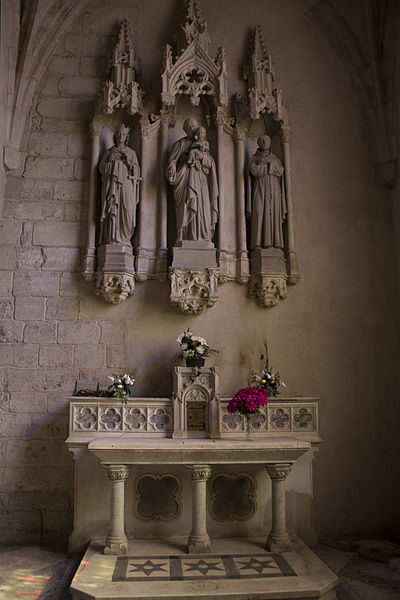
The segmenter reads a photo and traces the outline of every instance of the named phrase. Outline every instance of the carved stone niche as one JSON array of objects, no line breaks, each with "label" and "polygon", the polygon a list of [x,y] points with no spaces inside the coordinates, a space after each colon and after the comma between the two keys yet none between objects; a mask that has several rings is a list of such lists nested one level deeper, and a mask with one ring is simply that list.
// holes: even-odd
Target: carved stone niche
[{"label": "carved stone niche", "polygon": [[[218,278],[217,249],[214,244],[216,226],[221,220],[221,202],[223,186],[221,171],[222,135],[223,119],[228,102],[226,60],[224,50],[220,48],[215,58],[209,54],[210,38],[206,22],[202,16],[196,0],[187,0],[185,19],[176,36],[174,52],[170,44],[165,47],[162,80],[162,112],[164,119],[170,114],[170,122],[178,123],[179,119],[179,97],[188,98],[193,107],[201,107],[202,115],[198,120],[193,117],[186,118],[182,126],[186,135],[175,142],[167,153],[166,177],[171,189],[175,207],[177,237],[172,250],[173,260],[170,268],[171,290],[170,301],[183,312],[197,313],[215,304],[218,296]],[[200,123],[217,128],[215,157],[211,152],[206,130]]]},{"label": "carved stone niche", "polygon": [[173,391],[174,425],[172,438],[201,438],[216,437],[218,433],[219,371],[217,367],[175,367],[173,373]]},{"label": "carved stone niche", "polygon": [[[236,107],[237,126],[246,133],[249,147],[253,148],[248,158],[247,175],[247,203],[246,210],[250,225],[250,269],[249,294],[263,307],[271,307],[286,297],[286,283],[293,284],[299,280],[296,252],[294,248],[293,207],[291,192],[290,159],[290,134],[286,104],[279,89],[274,86],[275,72],[271,57],[267,52],[260,26],[256,26],[251,35],[249,58],[244,70],[244,78],[248,84],[247,100],[237,96]],[[258,139],[254,137],[258,130]]]},{"label": "carved stone niche", "polygon": [[[130,146],[130,128],[125,125],[127,121],[132,124],[132,117],[141,111],[143,95],[135,79],[136,71],[136,59],[127,21],[121,21],[118,40],[112,55],[110,79],[105,82],[103,92],[99,97],[91,127],[91,157],[89,191],[88,241],[84,259],[84,276],[86,280],[96,280],[96,294],[101,295],[107,302],[118,304],[135,292],[135,275],[132,239],[136,226],[136,214],[139,201],[140,167],[136,153]],[[108,149],[101,150],[101,142],[107,138]],[[98,171],[101,175],[101,186],[98,185]],[[111,130],[114,134],[113,146],[111,140]]]}]

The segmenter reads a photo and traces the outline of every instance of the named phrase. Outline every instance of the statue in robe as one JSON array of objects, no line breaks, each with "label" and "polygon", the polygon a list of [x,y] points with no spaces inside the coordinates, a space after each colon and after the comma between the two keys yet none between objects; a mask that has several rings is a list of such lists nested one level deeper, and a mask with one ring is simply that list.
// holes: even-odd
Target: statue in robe
[{"label": "statue in robe", "polygon": [[136,225],[136,211],[139,198],[140,169],[136,153],[127,145],[130,129],[122,124],[116,131],[114,135],[114,145],[104,153],[99,168],[102,178],[100,229],[99,244],[118,244],[131,245],[131,241]]},{"label": "statue in robe", "polygon": [[251,249],[274,247],[284,249],[283,224],[287,211],[286,200],[281,181],[284,169],[280,160],[270,151],[271,141],[269,135],[262,135],[257,139],[258,149],[249,160],[249,168],[247,203],[247,214],[251,224]]},{"label": "statue in robe", "polygon": [[176,245],[180,245],[183,240],[204,241],[212,242],[218,217],[218,186],[215,162],[209,151],[209,145],[206,139],[206,131],[203,127],[199,127],[194,118],[187,118],[183,126],[186,136],[175,142],[168,157],[167,178],[173,189],[175,204],[177,231]]}]

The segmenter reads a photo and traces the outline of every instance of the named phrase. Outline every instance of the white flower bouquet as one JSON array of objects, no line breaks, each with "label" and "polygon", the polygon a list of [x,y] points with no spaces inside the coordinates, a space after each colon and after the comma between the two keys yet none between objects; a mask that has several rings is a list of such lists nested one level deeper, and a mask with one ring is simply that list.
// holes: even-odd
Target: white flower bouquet
[{"label": "white flower bouquet", "polygon": [[219,352],[218,350],[211,348],[203,337],[195,335],[193,333],[190,329],[186,329],[183,333],[179,335],[176,341],[180,344],[181,351],[174,358],[173,362],[177,364],[185,360],[187,366],[203,366],[205,358],[213,355]]}]

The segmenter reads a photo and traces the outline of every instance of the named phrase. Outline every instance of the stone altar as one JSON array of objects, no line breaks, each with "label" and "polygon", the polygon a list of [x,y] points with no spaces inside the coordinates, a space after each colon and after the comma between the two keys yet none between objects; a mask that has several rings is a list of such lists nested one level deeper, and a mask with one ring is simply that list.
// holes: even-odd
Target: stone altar
[{"label": "stone altar", "polygon": [[[182,437],[186,448],[190,441],[198,445],[201,437],[211,450],[217,443],[226,444],[233,453],[237,444],[244,444],[244,449],[255,447],[259,443],[271,449],[275,443],[302,443],[307,451],[295,461],[285,461],[294,464],[287,484],[288,504],[287,514],[289,530],[296,531],[309,545],[317,542],[312,523],[312,469],[313,457],[321,440],[318,431],[318,401],[314,398],[285,398],[269,402],[268,406],[253,418],[251,425],[252,441],[245,442],[245,426],[243,417],[226,412],[227,398],[217,398],[212,391],[208,397],[205,392],[200,401],[215,403],[211,413],[218,419],[210,428],[184,433],[182,425],[183,411],[179,393],[170,398],[130,398],[125,406],[114,398],[72,398],[70,404],[70,430],[67,444],[75,459],[75,497],[74,530],[70,538],[71,552],[80,549],[91,540],[103,544],[108,532],[110,513],[108,484],[103,469],[93,453],[94,442],[119,445],[132,444],[132,448],[145,444],[145,448],[157,449],[157,444],[170,444],[169,448],[179,448]],[[182,460],[174,466],[163,458],[159,463],[155,462],[151,468],[139,460],[134,472],[126,481],[126,524],[128,536],[151,537],[169,537],[178,529],[183,531],[191,528],[190,504],[192,500],[191,478]],[[255,494],[258,498],[255,505],[236,519],[237,507],[227,519],[218,497],[213,501],[211,496],[216,494],[213,478],[220,476],[219,484],[230,481],[235,488],[235,478],[244,470],[240,465],[246,463],[229,461],[215,461],[208,496],[208,504],[215,518],[209,519],[209,532],[212,537],[229,536],[233,526],[236,536],[257,535],[261,528],[265,530],[272,525],[269,510],[269,485],[261,463],[256,460],[248,461],[246,484],[250,489],[239,497],[245,504]],[[178,504],[184,498],[183,509],[174,513],[172,519],[166,519],[162,511],[155,508],[150,518],[140,513],[136,480],[149,474],[162,480],[166,475],[173,475],[178,481]],[[192,389],[205,391],[206,385],[197,381]],[[190,368],[179,368],[185,376],[195,371]],[[176,446],[172,439],[176,422]],[[209,464],[203,455],[199,464]],[[124,464],[119,453],[118,464]],[[141,501],[148,501],[146,494]],[[168,502],[175,502],[172,495]]]},{"label": "stone altar", "polygon": [[[219,368],[175,367],[173,374],[173,398],[129,398],[124,405],[116,398],[72,398],[70,404],[70,434],[66,443],[75,456],[75,497],[74,530],[70,540],[70,549],[75,551],[91,541],[89,556],[103,555],[102,564],[114,573],[107,585],[111,585],[112,595],[103,595],[103,589],[97,590],[96,596],[88,596],[81,586],[81,574],[71,588],[74,598],[140,597],[159,598],[172,593],[179,599],[180,593],[174,588],[175,574],[168,579],[172,586],[153,596],[153,582],[142,597],[135,586],[129,588],[130,564],[146,578],[156,569],[156,560],[163,556],[173,573],[186,571],[184,555],[194,557],[203,575],[213,566],[198,556],[209,556],[222,562],[229,580],[234,572],[241,578],[234,561],[261,561],[263,565],[275,560],[281,576],[306,574],[300,569],[296,572],[291,566],[290,557],[307,552],[302,564],[317,561],[312,568],[319,570],[318,560],[292,534],[296,533],[311,544],[316,540],[311,517],[313,454],[320,441],[318,430],[318,403],[316,398],[284,398],[272,401],[251,418],[252,440],[245,439],[245,424],[243,415],[227,413],[229,399],[219,397]],[[315,597],[334,598],[335,578],[327,568],[317,586],[318,596],[298,595],[300,578],[295,583],[291,597]],[[257,556],[253,546],[249,555],[241,552],[251,538],[257,538]],[[221,544],[230,547],[230,559],[224,554],[215,555]],[[232,554],[231,537],[240,539],[236,556]],[[145,560],[132,557],[146,555],[145,546],[155,544]],[[114,581],[125,581],[121,597]],[[115,556],[126,556],[128,562],[115,562]],[[299,499],[308,495],[308,503]],[[170,555],[171,543],[176,550]],[[85,558],[80,569],[88,562]]]}]

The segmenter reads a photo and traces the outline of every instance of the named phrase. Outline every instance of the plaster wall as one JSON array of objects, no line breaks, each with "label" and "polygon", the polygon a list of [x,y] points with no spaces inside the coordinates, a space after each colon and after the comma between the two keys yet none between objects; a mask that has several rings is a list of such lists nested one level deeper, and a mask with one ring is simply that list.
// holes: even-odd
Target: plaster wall
[{"label": "plaster wall", "polygon": [[189,326],[221,352],[213,361],[221,367],[221,395],[227,396],[246,384],[251,370],[259,368],[264,337],[268,339],[271,363],[281,372],[289,394],[320,396],[321,432],[324,442],[315,458],[315,527],[320,534],[380,531],[394,525],[398,500],[389,483],[396,449],[395,415],[397,408],[396,346],[398,327],[394,233],[389,200],[373,179],[369,145],[363,135],[360,107],[348,74],[337,55],[304,14],[306,2],[276,1],[202,0],[202,10],[215,46],[223,45],[227,51],[230,94],[246,91],[241,76],[249,29],[259,22],[276,66],[278,84],[288,101],[292,135],[292,172],[295,232],[301,280],[274,309],[263,309],[247,298],[247,288],[231,282],[220,286],[217,305],[198,317],[184,316],[169,305],[169,283],[138,282],[135,296],[114,307],[94,295],[94,287],[80,276],[82,250],[85,246],[89,152],[88,127],[96,94],[107,74],[107,66],[121,18],[129,19],[137,55],[141,58],[140,85],[145,90],[150,112],[159,110],[161,46],[170,41],[182,18],[181,3],[176,1],[91,0],[59,43],[47,66],[31,121],[23,177],[8,176],[0,254],[0,330],[1,408],[0,477],[1,537],[8,541],[65,537],[71,532],[73,462],[64,446],[68,421],[67,404],[77,379],[105,380],[108,374],[124,370],[136,372],[135,394],[146,396],[170,396],[172,387],[170,358],[177,352],[176,336]]}]

